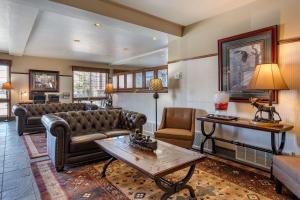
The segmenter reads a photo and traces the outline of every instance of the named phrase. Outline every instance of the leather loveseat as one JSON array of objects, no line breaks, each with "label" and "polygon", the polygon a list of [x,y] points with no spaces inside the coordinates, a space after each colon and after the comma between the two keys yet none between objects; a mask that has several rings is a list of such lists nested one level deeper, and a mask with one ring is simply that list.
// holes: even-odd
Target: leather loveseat
[{"label": "leather loveseat", "polygon": [[142,132],[142,127],[146,122],[146,116],[142,114],[130,111],[102,109],[101,110],[89,111],[68,112],[44,115],[42,118],[42,122],[46,128],[47,138],[47,148],[49,156],[55,166],[57,171],[63,170],[65,165],[75,164],[105,159],[109,156],[106,153],[100,149],[94,141],[97,140],[124,135],[128,135],[129,133],[139,128]]},{"label": "leather loveseat", "polygon": [[98,106],[94,104],[82,103],[54,103],[52,104],[17,104],[13,106],[12,111],[16,117],[16,125],[17,131],[19,135],[23,135],[24,132],[29,132],[44,131],[45,129],[41,122],[41,119],[43,115],[51,113],[64,112],[71,111],[90,110],[94,110],[98,109]]}]

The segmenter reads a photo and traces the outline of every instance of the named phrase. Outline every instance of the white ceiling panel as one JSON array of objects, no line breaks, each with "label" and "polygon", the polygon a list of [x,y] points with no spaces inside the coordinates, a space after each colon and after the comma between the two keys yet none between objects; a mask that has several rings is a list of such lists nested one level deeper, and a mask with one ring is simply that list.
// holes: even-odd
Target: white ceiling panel
[{"label": "white ceiling panel", "polygon": [[185,26],[216,15],[226,12],[245,5],[256,0],[109,0],[144,12],[153,15]]}]

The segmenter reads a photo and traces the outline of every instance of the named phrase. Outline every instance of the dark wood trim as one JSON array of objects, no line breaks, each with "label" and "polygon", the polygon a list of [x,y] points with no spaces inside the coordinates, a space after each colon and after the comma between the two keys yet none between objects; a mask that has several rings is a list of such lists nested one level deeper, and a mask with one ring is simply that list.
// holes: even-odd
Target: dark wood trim
[{"label": "dark wood trim", "polygon": [[[3,65],[7,65],[8,67],[8,81],[11,82],[11,71],[12,61],[10,60],[4,59],[0,59],[0,64]],[[11,116],[11,91],[9,91],[8,94],[8,99],[1,99],[2,104],[3,103],[7,103],[8,104],[7,109],[7,114],[9,119]]]},{"label": "dark wood trim", "polygon": [[[43,70],[41,70],[29,69],[29,90],[30,94],[32,92],[59,92],[60,83],[59,78],[59,71]],[[35,73],[33,72],[37,72],[50,73],[55,74],[57,82],[57,85],[55,89],[51,90],[47,89],[45,90],[33,90],[32,87],[32,73]]]},{"label": "dark wood trim", "polygon": [[93,72],[108,73],[110,73],[110,69],[108,68],[100,68],[90,67],[76,66],[72,66],[72,71],[78,71]]},{"label": "dark wood trim", "polygon": [[[29,75],[29,73],[25,72],[11,72],[11,74],[16,74]],[[58,76],[63,77],[72,77],[72,75],[61,75],[61,74]]]},{"label": "dark wood trim", "polygon": [[279,40],[277,43],[279,45],[291,43],[300,42],[300,37],[294,37],[296,38],[291,38]]},{"label": "dark wood trim", "polygon": [[210,57],[213,57],[218,55],[218,53],[211,53],[213,54],[209,54],[197,56],[188,58],[179,59],[167,62],[169,63],[167,64],[171,64],[183,61],[185,61],[199,59]]}]

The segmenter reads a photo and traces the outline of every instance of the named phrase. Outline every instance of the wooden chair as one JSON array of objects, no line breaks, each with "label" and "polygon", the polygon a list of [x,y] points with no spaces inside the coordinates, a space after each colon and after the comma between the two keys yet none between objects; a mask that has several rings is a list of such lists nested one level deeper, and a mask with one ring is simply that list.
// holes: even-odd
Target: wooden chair
[{"label": "wooden chair", "polygon": [[163,114],[160,126],[158,131],[155,132],[155,138],[175,145],[186,148],[192,148],[195,132],[195,109],[189,108],[178,108],[175,107],[171,108],[164,108]]}]

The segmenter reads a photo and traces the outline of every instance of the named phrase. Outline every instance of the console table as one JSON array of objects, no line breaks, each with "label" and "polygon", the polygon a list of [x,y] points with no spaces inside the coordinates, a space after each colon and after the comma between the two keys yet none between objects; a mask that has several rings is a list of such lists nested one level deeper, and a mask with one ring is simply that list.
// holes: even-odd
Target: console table
[{"label": "console table", "polygon": [[[203,137],[204,135],[204,139],[201,143],[201,153],[203,153],[204,145],[206,141],[210,139],[212,142],[212,153],[216,153],[216,149],[215,140],[217,140],[237,145],[262,151],[278,155],[279,154],[281,154],[283,149],[285,145],[286,131],[289,131],[293,129],[293,126],[291,125],[284,124],[280,124],[280,126],[269,126],[257,124],[253,123],[252,120],[248,119],[244,119],[230,120],[231,121],[218,119],[209,118],[205,116],[206,117],[200,117],[196,119],[200,121],[201,121],[201,130]],[[256,130],[262,131],[270,134],[271,144],[271,150],[260,147],[255,146],[237,141],[220,138],[213,136],[213,135],[215,131],[216,124],[221,124],[230,126]],[[213,126],[212,125],[212,130],[210,132],[206,132],[205,128],[204,127],[205,122],[211,122]],[[277,134],[281,134],[281,139],[279,147],[276,146],[276,140],[275,135]]]}]

